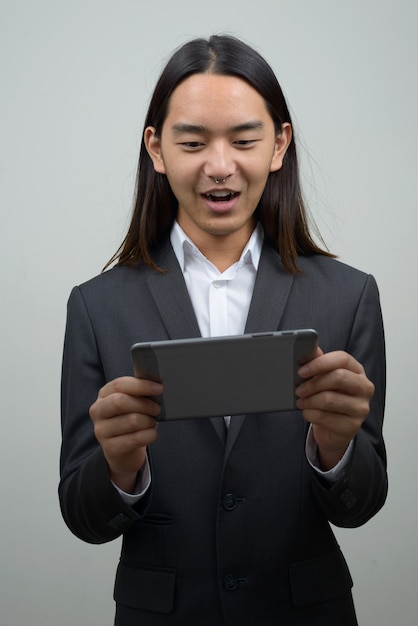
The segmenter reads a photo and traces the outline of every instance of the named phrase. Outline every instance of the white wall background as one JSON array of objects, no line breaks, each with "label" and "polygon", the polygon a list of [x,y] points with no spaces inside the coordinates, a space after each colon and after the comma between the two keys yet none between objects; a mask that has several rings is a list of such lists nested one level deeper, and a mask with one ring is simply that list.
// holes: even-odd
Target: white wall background
[{"label": "white wall background", "polygon": [[238,35],[259,49],[274,67],[287,95],[304,148],[302,156],[306,189],[314,214],[330,247],[346,262],[375,274],[380,286],[387,336],[389,384],[385,435],[389,454],[390,492],[386,507],[362,529],[337,531],[352,570],[358,614],[361,626],[411,626],[417,622],[416,585],[418,574],[416,531],[418,523],[416,442],[418,438],[416,407],[417,283],[416,241],[418,229],[417,156],[418,137],[417,38],[418,6],[415,0],[256,0],[212,0],[209,4],[185,0],[150,2],[135,0],[0,0],[1,115],[0,119],[1,303],[1,408],[0,620],[6,626],[112,625],[113,619],[112,585],[119,545],[89,546],[74,538],[61,521],[56,494],[59,447],[59,379],[66,301],[71,287],[98,273],[120,242],[127,226],[143,117],[158,71],[173,49],[189,38],[223,31]]}]

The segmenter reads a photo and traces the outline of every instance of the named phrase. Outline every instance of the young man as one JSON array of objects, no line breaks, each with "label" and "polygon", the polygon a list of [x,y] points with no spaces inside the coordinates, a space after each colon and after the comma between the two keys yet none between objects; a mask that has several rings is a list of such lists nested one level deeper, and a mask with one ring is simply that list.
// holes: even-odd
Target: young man
[{"label": "young man", "polygon": [[[295,143],[290,117],[281,89],[270,67],[255,51],[234,38],[217,36],[190,42],[175,53],[161,75],[152,98],[144,128],[133,217],[126,239],[112,261],[117,266],[72,291],[69,303],[63,367],[62,404],[63,441],[61,463],[60,501],[66,524],[81,539],[94,543],[107,542],[123,534],[123,548],[115,585],[116,625],[268,625],[352,626],[357,623],[352,601],[350,575],[329,524],[352,527],[365,523],[384,503],[387,487],[386,464],[382,430],[385,384],[385,354],[378,292],[373,278],[338,262],[315,244],[309,232],[300,190]],[[152,398],[163,390],[159,383],[133,378],[130,349],[133,342],[301,328],[316,328],[321,346],[317,357],[298,372],[305,382],[296,389],[298,410],[280,413],[178,421],[155,426],[159,408]]]}]

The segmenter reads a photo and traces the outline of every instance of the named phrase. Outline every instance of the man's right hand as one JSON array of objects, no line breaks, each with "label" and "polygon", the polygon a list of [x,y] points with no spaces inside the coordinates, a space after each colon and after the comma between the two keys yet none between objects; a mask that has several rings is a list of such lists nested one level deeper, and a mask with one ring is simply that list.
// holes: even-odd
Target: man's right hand
[{"label": "man's right hand", "polygon": [[129,377],[122,377],[113,380],[100,389],[97,399],[90,408],[90,416],[93,422],[95,435],[102,448],[110,470],[110,477],[114,484],[127,493],[132,492],[136,482],[137,474],[145,462],[147,446],[157,439],[157,423],[156,418],[160,411],[160,406],[151,398],[162,393],[162,385],[155,382]]}]

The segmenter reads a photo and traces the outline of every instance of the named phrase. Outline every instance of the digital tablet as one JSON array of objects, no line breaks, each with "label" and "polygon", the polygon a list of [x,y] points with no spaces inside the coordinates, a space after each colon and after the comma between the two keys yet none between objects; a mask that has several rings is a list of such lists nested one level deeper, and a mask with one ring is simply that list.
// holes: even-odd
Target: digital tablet
[{"label": "digital tablet", "polygon": [[295,388],[299,382],[297,372],[299,366],[315,357],[317,353],[317,333],[310,329],[229,336],[160,341],[134,344],[131,349],[135,375],[140,378],[161,382],[164,388],[162,394],[153,398],[161,405],[161,411],[157,419],[162,421],[169,420],[291,410],[295,408]]}]

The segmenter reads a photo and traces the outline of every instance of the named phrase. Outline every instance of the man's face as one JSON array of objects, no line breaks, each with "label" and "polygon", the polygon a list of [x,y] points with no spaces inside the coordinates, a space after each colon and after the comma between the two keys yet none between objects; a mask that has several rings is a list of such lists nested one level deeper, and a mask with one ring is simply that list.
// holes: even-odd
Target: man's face
[{"label": "man's face", "polygon": [[161,137],[157,138],[153,128],[147,128],[145,135],[145,141],[156,171],[165,174],[178,201],[178,223],[200,249],[217,245],[226,239],[235,247],[243,249],[254,227],[254,213],[264,189],[269,173],[280,169],[291,135],[290,125],[286,124],[278,136],[275,131],[273,121],[260,94],[243,80],[236,77],[208,74],[196,74],[188,78],[175,89],[170,99],[167,116],[162,127]]}]

